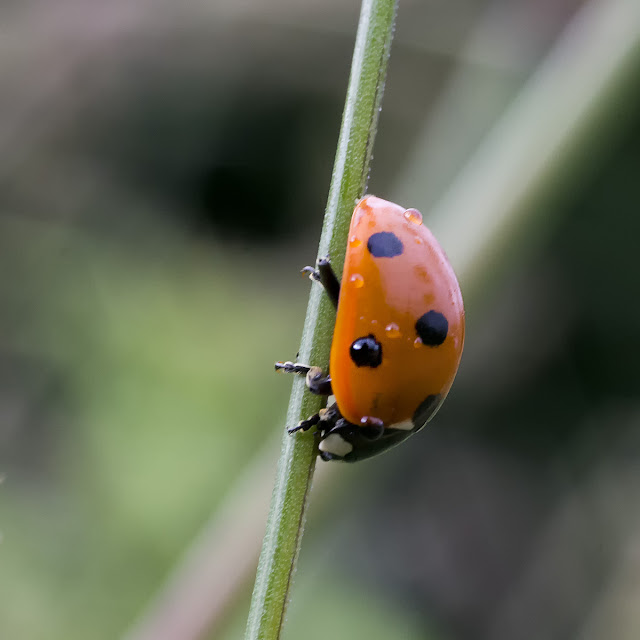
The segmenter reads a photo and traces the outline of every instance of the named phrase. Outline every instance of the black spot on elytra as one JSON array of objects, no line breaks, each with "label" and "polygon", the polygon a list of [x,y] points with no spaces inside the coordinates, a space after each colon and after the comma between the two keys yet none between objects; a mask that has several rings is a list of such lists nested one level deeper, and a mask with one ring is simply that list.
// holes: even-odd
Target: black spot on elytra
[{"label": "black spot on elytra", "polygon": [[384,257],[389,258],[397,256],[402,254],[404,249],[402,241],[392,232],[379,232],[371,235],[367,243],[367,247],[372,256],[378,258]]},{"label": "black spot on elytra", "polygon": [[371,333],[370,335],[356,339],[350,346],[350,357],[357,367],[365,367],[375,368],[381,364],[382,360],[382,346]]},{"label": "black spot on elytra", "polygon": [[431,310],[420,317],[417,321],[415,327],[417,333],[423,344],[432,347],[441,345],[446,339],[448,332],[448,322],[445,316],[437,311]]},{"label": "black spot on elytra", "polygon": [[434,394],[426,397],[418,407],[414,413],[412,420],[415,426],[416,431],[421,429],[436,413],[442,401],[442,396],[439,394]]}]

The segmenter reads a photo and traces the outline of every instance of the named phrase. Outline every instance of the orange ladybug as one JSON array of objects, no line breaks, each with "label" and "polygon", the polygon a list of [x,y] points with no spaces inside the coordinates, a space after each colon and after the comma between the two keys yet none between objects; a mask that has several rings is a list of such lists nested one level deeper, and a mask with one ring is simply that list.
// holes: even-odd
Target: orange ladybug
[{"label": "orange ladybug", "polygon": [[352,216],[342,280],[338,281],[327,258],[319,259],[317,270],[307,266],[303,271],[322,284],[337,309],[328,376],[318,368],[291,362],[276,362],[276,370],[305,374],[309,389],[315,393],[335,396],[335,403],[289,430],[290,434],[318,424],[320,456],[325,460],[357,461],[377,454],[397,444],[422,428],[433,417],[444,400],[455,378],[464,345],[465,318],[462,297],[455,274],[437,240],[423,224],[421,213],[369,195],[359,201]]}]

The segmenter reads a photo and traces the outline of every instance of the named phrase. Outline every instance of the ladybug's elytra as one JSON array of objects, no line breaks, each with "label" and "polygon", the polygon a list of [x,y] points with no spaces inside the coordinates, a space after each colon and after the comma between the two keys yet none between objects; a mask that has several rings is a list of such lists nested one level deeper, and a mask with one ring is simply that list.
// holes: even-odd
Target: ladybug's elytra
[{"label": "ladybug's elytra", "polygon": [[336,321],[330,356],[330,374],[326,375],[318,368],[291,362],[276,362],[276,369],[305,375],[308,387],[314,393],[335,396],[335,403],[289,430],[290,434],[317,425],[320,438],[320,456],[325,460],[357,461],[377,454],[397,444],[422,428],[435,414],[449,391],[457,371],[464,344],[465,318],[462,297],[455,274],[437,240],[423,224],[421,213],[372,196],[365,196],[356,206],[351,221],[342,280],[338,281],[327,258],[319,259],[317,270],[307,266],[304,271],[322,284],[337,309]]}]

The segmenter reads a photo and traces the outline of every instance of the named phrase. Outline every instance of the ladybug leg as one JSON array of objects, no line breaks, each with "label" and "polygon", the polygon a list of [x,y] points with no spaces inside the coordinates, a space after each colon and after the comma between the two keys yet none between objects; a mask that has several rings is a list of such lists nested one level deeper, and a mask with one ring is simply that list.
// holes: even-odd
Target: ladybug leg
[{"label": "ladybug leg", "polygon": [[341,415],[338,415],[336,420],[334,420],[332,424],[327,429],[323,431],[323,440],[330,435],[335,433],[339,434],[344,433],[352,427],[351,423],[347,422]]},{"label": "ladybug leg", "polygon": [[279,361],[275,363],[275,370],[280,371],[286,373],[294,373],[306,376],[311,368],[307,365],[299,363],[294,363],[290,361],[283,362]]},{"label": "ladybug leg", "polygon": [[287,429],[288,433],[292,434],[298,431],[306,431],[320,422],[321,418],[319,413],[318,413],[311,416],[305,420],[300,421],[295,427],[291,427]]},{"label": "ladybug leg", "polygon": [[337,308],[340,290],[340,283],[331,266],[329,258],[330,257],[326,256],[319,259],[317,265],[317,270],[309,266],[303,268],[301,273],[307,273],[311,279],[320,283],[324,288],[333,305]]},{"label": "ladybug leg", "polygon": [[322,371],[319,367],[312,367],[300,363],[284,362],[275,362],[275,370],[287,373],[294,373],[306,376],[306,382],[307,386],[312,393],[319,395],[323,395],[327,396],[332,395],[331,380],[330,374],[324,375]]},{"label": "ladybug leg", "polygon": [[[292,434],[298,431],[307,431],[312,427],[320,423],[329,423],[331,426],[340,415],[336,405],[335,404],[327,408],[321,410],[316,414],[302,421],[296,426],[288,429],[288,433]],[[321,425],[320,430],[324,433],[325,427]]]},{"label": "ladybug leg", "polygon": [[312,393],[319,395],[329,396],[333,394],[331,383],[331,376],[328,374],[325,375],[319,367],[311,367],[306,375],[306,382],[307,386]]}]

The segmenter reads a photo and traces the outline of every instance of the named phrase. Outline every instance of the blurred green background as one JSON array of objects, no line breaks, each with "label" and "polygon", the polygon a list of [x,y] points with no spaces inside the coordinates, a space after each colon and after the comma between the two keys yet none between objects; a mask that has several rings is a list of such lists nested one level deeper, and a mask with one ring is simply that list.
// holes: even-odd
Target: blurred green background
[{"label": "blurred green background", "polygon": [[[9,640],[116,639],[130,630],[210,517],[229,525],[225,500],[252,510],[251,488],[234,489],[253,460],[274,470],[291,382],[273,373],[272,361],[296,357],[309,285],[297,272],[314,259],[337,138],[358,14],[359,2],[192,0],[172,5],[155,0],[25,0],[0,6],[0,474],[0,638]],[[632,639],[640,635],[640,443],[638,255],[640,228],[640,91],[637,82],[616,107],[617,129],[590,132],[589,161],[554,196],[506,262],[496,261],[493,270],[467,294],[467,344],[457,382],[431,429],[378,460],[329,470],[333,481],[317,483],[285,630],[285,638],[385,638],[447,640]],[[401,3],[369,188],[370,192],[428,213],[582,5],[578,0],[407,0]],[[253,579],[252,571],[227,580],[240,584],[202,638],[241,638]],[[273,480],[268,473],[255,491]]]}]

